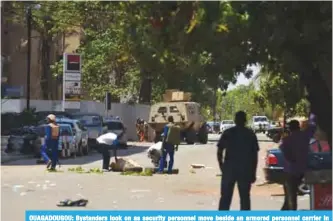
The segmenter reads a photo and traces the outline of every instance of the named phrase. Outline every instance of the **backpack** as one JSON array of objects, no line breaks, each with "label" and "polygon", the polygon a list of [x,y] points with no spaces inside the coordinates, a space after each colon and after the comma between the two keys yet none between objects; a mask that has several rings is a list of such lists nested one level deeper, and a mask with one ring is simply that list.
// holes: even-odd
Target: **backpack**
[{"label": "backpack", "polygon": [[166,137],[165,142],[173,145],[179,145],[181,141],[181,130],[179,126],[172,124],[167,125],[168,127],[168,133]]}]

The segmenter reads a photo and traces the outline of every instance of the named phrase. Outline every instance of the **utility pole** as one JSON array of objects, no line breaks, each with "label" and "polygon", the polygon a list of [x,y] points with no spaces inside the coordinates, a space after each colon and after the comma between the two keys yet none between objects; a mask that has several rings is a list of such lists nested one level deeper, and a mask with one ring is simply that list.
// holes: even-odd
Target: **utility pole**
[{"label": "utility pole", "polygon": [[27,26],[27,71],[26,94],[26,109],[29,110],[30,108],[30,86],[31,62],[31,7],[32,6],[28,5],[26,14]]}]

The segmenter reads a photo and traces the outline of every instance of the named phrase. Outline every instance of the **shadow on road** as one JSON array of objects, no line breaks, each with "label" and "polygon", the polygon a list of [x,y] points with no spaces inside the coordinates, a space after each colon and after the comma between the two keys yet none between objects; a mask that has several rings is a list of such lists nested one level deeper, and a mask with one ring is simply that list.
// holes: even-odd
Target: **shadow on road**
[{"label": "shadow on road", "polygon": [[[79,156],[75,158],[59,159],[60,165],[78,165],[83,164],[81,165],[92,163],[96,161],[98,161],[102,159],[102,155],[96,151],[94,150],[91,152],[86,156]],[[126,149],[119,149],[117,153],[118,157],[124,157],[144,152],[150,147],[146,146],[142,146],[136,145],[138,146],[131,146]],[[37,165],[46,166],[42,164],[37,164],[37,158],[31,158],[33,157],[29,158],[21,159],[11,161],[6,163],[2,163],[3,166],[30,166]],[[112,157],[112,151],[110,151],[111,155]]]},{"label": "shadow on road", "polygon": [[275,143],[271,140],[258,139],[258,142],[264,142]]}]

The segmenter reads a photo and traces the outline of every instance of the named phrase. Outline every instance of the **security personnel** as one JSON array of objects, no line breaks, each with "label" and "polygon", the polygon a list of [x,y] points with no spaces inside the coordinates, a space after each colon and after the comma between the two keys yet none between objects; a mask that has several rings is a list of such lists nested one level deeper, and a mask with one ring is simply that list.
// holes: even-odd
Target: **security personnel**
[{"label": "security personnel", "polygon": [[[237,183],[240,199],[240,210],[250,210],[250,196],[251,184],[255,182],[256,178],[256,172],[258,160],[258,155],[259,147],[256,135],[250,129],[246,127],[246,114],[242,111],[238,111],[235,116],[235,122],[236,126],[228,129],[222,134],[217,146],[218,146],[217,156],[220,169],[222,173],[221,188],[221,196],[219,206],[219,210],[229,210],[232,199],[235,184]],[[223,150],[225,150],[225,156],[223,161]]]},{"label": "security personnel", "polygon": [[158,172],[160,174],[162,174],[163,173],[166,162],[166,158],[168,154],[169,155],[168,172],[168,174],[172,174],[172,172],[174,161],[174,155],[175,151],[177,148],[178,147],[170,143],[166,142],[167,137],[168,135],[169,129],[174,123],[173,115],[168,117],[168,122],[169,122],[164,128],[163,133],[164,135],[162,147],[162,155],[160,161]]},{"label": "security personnel", "polygon": [[60,132],[60,128],[56,123],[56,116],[52,114],[51,114],[47,116],[48,127],[47,125],[46,130],[46,137],[45,142],[48,149],[51,149],[51,170],[55,170],[57,162],[58,162],[58,151]]}]

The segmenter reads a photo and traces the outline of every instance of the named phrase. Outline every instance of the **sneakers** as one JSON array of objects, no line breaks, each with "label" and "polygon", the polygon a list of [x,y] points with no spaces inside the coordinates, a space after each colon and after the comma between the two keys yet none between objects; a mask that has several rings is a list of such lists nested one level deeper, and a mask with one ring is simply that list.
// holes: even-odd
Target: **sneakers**
[{"label": "sneakers", "polygon": [[102,172],[110,172],[110,170],[108,169],[103,169]]}]

